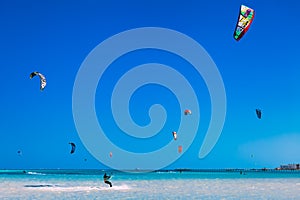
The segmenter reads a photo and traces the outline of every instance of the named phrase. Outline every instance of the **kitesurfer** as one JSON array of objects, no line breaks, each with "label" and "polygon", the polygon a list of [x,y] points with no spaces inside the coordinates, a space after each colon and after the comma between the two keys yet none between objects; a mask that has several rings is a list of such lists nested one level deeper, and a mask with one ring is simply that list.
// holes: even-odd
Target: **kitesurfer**
[{"label": "kitesurfer", "polygon": [[108,184],[108,186],[109,184],[111,188],[112,187],[112,183],[108,180],[112,177],[110,176],[105,173],[103,177],[104,183]]}]

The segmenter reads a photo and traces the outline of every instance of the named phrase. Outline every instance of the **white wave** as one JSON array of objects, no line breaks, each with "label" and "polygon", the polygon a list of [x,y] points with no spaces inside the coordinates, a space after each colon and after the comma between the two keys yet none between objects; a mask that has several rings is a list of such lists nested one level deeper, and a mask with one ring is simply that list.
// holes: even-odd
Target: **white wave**
[{"label": "white wave", "polygon": [[68,186],[50,185],[52,186],[46,185],[44,187],[40,185],[35,186],[35,185],[30,186],[32,187],[26,187],[27,189],[32,190],[38,191],[53,192],[86,192],[104,190],[129,190],[131,189],[129,186],[125,185],[118,185],[111,187],[99,186]]},{"label": "white wave", "polygon": [[47,174],[36,172],[32,172],[28,171],[30,172],[26,172],[26,174],[33,175],[45,175]]}]

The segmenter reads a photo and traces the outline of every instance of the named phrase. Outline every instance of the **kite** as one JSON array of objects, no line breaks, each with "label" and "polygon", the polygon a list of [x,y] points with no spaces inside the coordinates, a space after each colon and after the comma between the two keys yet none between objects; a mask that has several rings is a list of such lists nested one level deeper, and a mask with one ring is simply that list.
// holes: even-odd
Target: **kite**
[{"label": "kite", "polygon": [[240,10],[239,17],[235,28],[234,35],[234,39],[237,41],[239,41],[248,30],[254,18],[254,10],[244,5],[241,5]]},{"label": "kite", "polygon": [[109,154],[110,157],[113,157],[111,156],[113,155],[111,151]]},{"label": "kite", "polygon": [[70,144],[72,148],[70,153],[73,154],[75,152],[76,146],[73,142],[69,142],[69,144]]},{"label": "kite", "polygon": [[188,109],[184,111],[184,113],[185,115],[192,114],[191,110]]},{"label": "kite", "polygon": [[177,133],[174,131],[172,132],[174,140],[178,139],[177,138]]},{"label": "kite", "polygon": [[181,153],[182,151],[182,146],[180,146],[182,145],[178,146],[178,152]]},{"label": "kite", "polygon": [[18,150],[17,153],[19,156],[22,156],[22,151],[20,150]]},{"label": "kite", "polygon": [[30,79],[31,79],[37,75],[38,77],[39,75],[40,81],[40,89],[41,91],[44,90],[44,89],[46,85],[46,79],[44,75],[36,71],[34,73],[33,71],[30,75]]},{"label": "kite", "polygon": [[256,114],[259,119],[261,119],[261,116],[262,114],[260,109],[256,109]]}]

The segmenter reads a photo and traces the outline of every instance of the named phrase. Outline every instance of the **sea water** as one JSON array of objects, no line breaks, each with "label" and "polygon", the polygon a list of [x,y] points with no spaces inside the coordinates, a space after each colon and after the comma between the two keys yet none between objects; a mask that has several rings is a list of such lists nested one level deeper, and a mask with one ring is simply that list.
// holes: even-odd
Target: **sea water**
[{"label": "sea water", "polygon": [[104,183],[102,177],[105,171],[99,170],[4,170],[0,170],[0,199],[70,199],[156,199],[252,199],[300,199],[300,172],[289,173],[267,172],[255,172],[248,171],[216,172],[162,171],[147,173],[127,173],[114,171],[112,172],[107,171],[108,175],[112,173],[111,181],[114,187],[111,187]]}]

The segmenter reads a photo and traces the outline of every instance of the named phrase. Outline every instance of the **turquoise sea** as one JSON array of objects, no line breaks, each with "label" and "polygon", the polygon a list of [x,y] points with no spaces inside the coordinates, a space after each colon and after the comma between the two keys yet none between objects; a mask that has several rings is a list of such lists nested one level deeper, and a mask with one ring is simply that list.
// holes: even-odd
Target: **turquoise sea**
[{"label": "turquoise sea", "polygon": [[[184,170],[158,171],[146,173],[135,171],[128,173],[116,171],[92,170],[65,170],[57,169],[55,170],[0,170],[0,199],[87,199],[191,199],[300,199],[300,171],[279,171],[245,170],[194,170],[196,171]],[[112,175],[111,181],[114,187],[110,187],[104,183],[102,177],[105,172]]]}]

